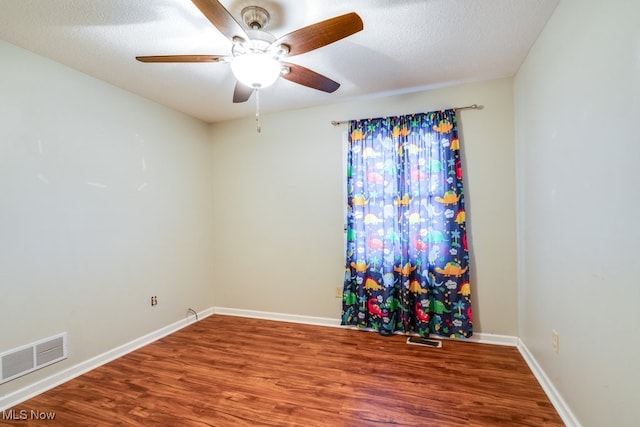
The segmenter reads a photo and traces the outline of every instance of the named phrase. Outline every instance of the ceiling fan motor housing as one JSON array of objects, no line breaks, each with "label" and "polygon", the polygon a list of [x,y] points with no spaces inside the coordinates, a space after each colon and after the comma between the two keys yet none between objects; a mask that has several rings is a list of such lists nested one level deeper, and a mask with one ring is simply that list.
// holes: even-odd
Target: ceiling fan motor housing
[{"label": "ceiling fan motor housing", "polygon": [[[272,44],[277,38],[270,33],[265,31],[270,21],[270,16],[267,10],[258,6],[245,7],[241,12],[243,20],[249,29],[246,33],[250,40],[245,41],[242,39],[234,39],[234,55],[245,53],[248,51],[273,54],[274,56],[279,57],[288,54],[289,50],[288,46],[284,45],[273,46]],[[236,48],[237,44],[241,45]]]},{"label": "ceiling fan motor housing", "polygon": [[270,20],[270,16],[267,10],[261,7],[257,6],[248,6],[241,11],[241,15],[244,21],[248,28],[253,29],[264,30],[267,26]]}]

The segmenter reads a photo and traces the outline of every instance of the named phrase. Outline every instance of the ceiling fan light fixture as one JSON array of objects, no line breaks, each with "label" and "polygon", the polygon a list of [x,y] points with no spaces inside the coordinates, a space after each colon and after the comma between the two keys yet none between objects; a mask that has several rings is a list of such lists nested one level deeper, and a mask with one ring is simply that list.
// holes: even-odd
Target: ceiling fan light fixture
[{"label": "ceiling fan light fixture", "polygon": [[[311,24],[288,33],[278,38],[265,30],[269,24],[271,14],[265,9],[258,6],[248,6],[241,10],[242,20],[245,25],[241,25],[219,0],[192,0],[194,4],[207,19],[228,39],[232,42],[231,55],[169,55],[135,56],[138,61],[148,63],[185,63],[222,62],[230,64],[232,72],[237,80],[233,94],[233,103],[246,102],[255,91],[256,106],[259,113],[259,89],[266,88],[274,84],[280,76],[293,83],[328,93],[332,93],[339,88],[340,84],[314,71],[294,63],[281,62],[281,59],[306,53],[328,45],[363,30],[364,26],[362,20],[355,12],[351,12]],[[274,4],[281,13],[280,7]]]},{"label": "ceiling fan light fixture", "polygon": [[246,86],[256,89],[262,89],[273,85],[280,75],[281,69],[281,64],[277,59],[270,55],[264,53],[248,52],[246,54],[234,57],[230,64],[232,72],[238,81]]}]

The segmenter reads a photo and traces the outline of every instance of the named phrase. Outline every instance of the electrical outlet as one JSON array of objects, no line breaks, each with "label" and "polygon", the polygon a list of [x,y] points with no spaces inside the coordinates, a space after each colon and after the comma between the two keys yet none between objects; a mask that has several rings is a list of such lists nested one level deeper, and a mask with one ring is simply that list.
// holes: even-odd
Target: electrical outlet
[{"label": "electrical outlet", "polygon": [[553,330],[552,331],[552,343],[553,349],[555,353],[559,353],[559,335],[557,331]]},{"label": "electrical outlet", "polygon": [[158,304],[157,297],[158,296],[152,296],[151,299],[151,306],[156,306]]},{"label": "electrical outlet", "polygon": [[343,294],[343,288],[340,286],[336,286],[335,291],[335,298],[342,298]]}]

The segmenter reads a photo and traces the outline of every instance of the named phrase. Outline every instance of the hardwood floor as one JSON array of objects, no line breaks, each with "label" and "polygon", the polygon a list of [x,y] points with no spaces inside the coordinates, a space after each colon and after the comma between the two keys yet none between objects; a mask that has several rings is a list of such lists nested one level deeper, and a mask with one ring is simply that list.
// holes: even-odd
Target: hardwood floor
[{"label": "hardwood floor", "polygon": [[[446,340],[440,349],[407,345],[405,336],[384,337],[371,332],[214,315],[23,403],[12,409],[15,416],[25,415],[26,420],[14,421],[0,420],[0,425],[41,426],[336,426],[563,426],[561,420],[516,348]],[[30,419],[32,410],[38,413],[55,412],[55,420],[47,421]]]}]

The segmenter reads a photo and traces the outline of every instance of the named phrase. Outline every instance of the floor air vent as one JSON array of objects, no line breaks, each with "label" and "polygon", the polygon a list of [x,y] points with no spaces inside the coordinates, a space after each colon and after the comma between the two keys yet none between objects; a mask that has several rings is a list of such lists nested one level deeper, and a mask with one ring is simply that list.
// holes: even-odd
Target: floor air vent
[{"label": "floor air vent", "polygon": [[0,353],[0,384],[14,379],[49,365],[67,358],[66,341],[66,332],[58,335],[42,340],[14,349]]},{"label": "floor air vent", "polygon": [[416,336],[412,336],[407,338],[407,344],[417,345],[430,347],[435,348],[441,348],[442,346],[442,342],[438,340],[430,339]]}]

